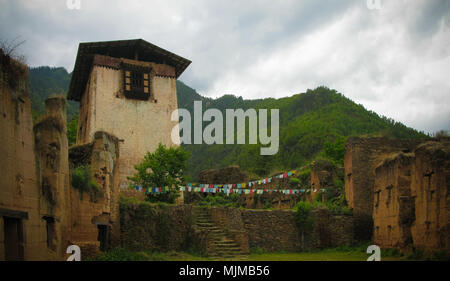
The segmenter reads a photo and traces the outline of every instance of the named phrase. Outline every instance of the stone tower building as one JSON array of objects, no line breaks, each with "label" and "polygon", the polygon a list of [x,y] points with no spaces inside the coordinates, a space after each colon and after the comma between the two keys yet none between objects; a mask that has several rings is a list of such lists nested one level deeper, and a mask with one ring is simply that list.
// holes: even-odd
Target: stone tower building
[{"label": "stone tower building", "polygon": [[176,80],[189,65],[190,61],[141,39],[127,40],[100,42],[80,43],[68,95],[68,99],[80,101],[80,109],[77,138],[77,145],[84,144],[92,141],[96,132],[101,131],[109,133],[118,138],[120,154],[118,161],[119,169],[119,183],[121,189],[128,186],[126,177],[135,173],[134,166],[142,160],[146,152],[155,150],[160,142],[167,146],[172,146],[171,131],[178,121],[171,121],[171,114],[177,107]]}]

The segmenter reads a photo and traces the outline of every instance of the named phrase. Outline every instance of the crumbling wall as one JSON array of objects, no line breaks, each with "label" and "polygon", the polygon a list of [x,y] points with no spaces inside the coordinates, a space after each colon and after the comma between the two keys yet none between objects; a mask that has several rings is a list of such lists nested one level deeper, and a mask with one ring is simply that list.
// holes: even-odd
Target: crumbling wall
[{"label": "crumbling wall", "polygon": [[70,158],[72,170],[81,165],[89,165],[93,175],[93,179],[98,185],[98,190],[94,190],[84,193],[72,187],[70,190],[70,242],[77,245],[81,248],[83,255],[88,257],[96,255],[100,251],[99,228],[104,227],[107,229],[106,248],[119,245],[120,241],[119,195],[118,178],[118,166],[119,150],[117,138],[105,132],[95,132],[93,142],[83,145],[77,145],[70,148]]},{"label": "crumbling wall", "polygon": [[435,251],[450,251],[450,198],[449,194],[450,188],[450,139],[443,139],[439,141],[431,141],[419,145],[415,151],[414,172],[412,176],[411,193],[415,200],[415,220],[412,226],[413,245],[428,252]]},{"label": "crumbling wall", "polygon": [[404,250],[412,244],[411,225],[415,221],[414,206],[414,200],[410,193],[411,177],[414,160],[414,154],[398,152],[385,155],[380,162],[375,171],[373,221],[374,219],[374,244],[378,245],[383,248],[398,248]]},{"label": "crumbling wall", "polygon": [[172,250],[178,251],[187,250],[195,244],[201,242],[194,239],[192,208],[190,205],[173,205],[155,204],[147,202],[139,202],[121,202],[120,206],[121,222],[122,247],[136,251],[148,250],[149,251],[162,251],[164,252]]},{"label": "crumbling wall", "polygon": [[[35,146],[33,136],[33,130],[27,74],[27,67],[5,55],[0,48],[0,156],[0,168],[1,172],[0,183],[0,261],[9,258],[28,260],[44,260],[57,258],[47,247],[46,238],[46,224],[39,211],[39,200],[41,196],[37,187],[36,168],[36,161],[34,157]],[[16,241],[14,257],[6,257],[6,252],[10,253],[11,249],[5,249],[6,230],[8,218],[18,221],[22,232],[22,241]]]},{"label": "crumbling wall", "polygon": [[373,204],[373,195],[375,175],[375,168],[379,161],[378,157],[382,156],[383,154],[400,151],[405,153],[412,152],[415,147],[425,140],[403,140],[382,138],[376,137],[373,138],[349,137],[346,143],[346,153],[344,158],[345,176],[345,192],[348,205],[353,211],[355,219],[355,229],[356,239],[361,240],[372,240],[373,220],[372,222]]},{"label": "crumbling wall", "polygon": [[50,221],[53,233],[50,248],[55,252],[58,257],[64,257],[67,246],[67,226],[68,212],[67,212],[69,177],[68,154],[68,146],[66,122],[66,106],[64,97],[54,97],[46,100],[46,110],[45,114],[34,127],[35,141],[35,150],[37,169],[38,190],[41,195],[39,202],[40,214],[45,219]]},{"label": "crumbling wall", "polygon": [[[334,181],[337,176],[336,168],[331,162],[324,160],[319,160],[313,162],[310,167],[311,171],[310,180],[310,185],[312,190],[328,189],[334,186]],[[322,196],[321,201],[325,201],[324,193],[316,192],[309,192],[306,198],[311,202],[315,201],[317,196],[318,195]]]}]

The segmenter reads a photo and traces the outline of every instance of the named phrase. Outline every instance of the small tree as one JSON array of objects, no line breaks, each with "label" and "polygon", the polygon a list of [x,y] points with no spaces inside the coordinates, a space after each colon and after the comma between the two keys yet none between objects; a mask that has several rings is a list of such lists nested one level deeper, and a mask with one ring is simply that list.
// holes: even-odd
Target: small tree
[{"label": "small tree", "polygon": [[295,220],[297,225],[300,229],[301,233],[301,237],[302,249],[306,248],[305,247],[305,234],[310,232],[313,228],[314,226],[314,222],[310,215],[310,213],[313,207],[313,205],[308,202],[304,201],[300,201],[296,206]]},{"label": "small tree", "polygon": [[165,192],[157,193],[148,192],[147,196],[147,200],[153,202],[161,202],[174,203],[179,194],[176,188],[175,189],[171,188],[173,184],[176,187],[184,181],[184,171],[186,167],[186,161],[189,157],[189,153],[185,151],[180,147],[172,147],[166,148],[164,145],[160,144],[153,154],[149,152],[145,155],[143,162],[134,166],[137,172],[131,177],[127,178],[132,181],[134,185],[138,185],[148,189],[155,187],[169,187],[169,191]]}]

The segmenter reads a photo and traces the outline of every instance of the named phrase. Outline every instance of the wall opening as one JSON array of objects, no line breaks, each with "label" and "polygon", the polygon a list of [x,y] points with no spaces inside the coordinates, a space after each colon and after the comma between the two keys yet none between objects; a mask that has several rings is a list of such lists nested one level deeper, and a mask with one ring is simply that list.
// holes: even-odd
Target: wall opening
[{"label": "wall opening", "polygon": [[55,228],[55,219],[52,217],[46,217],[48,216],[42,218],[46,221],[47,245],[47,246],[49,249],[56,250],[56,246],[54,242],[55,240],[56,233]]},{"label": "wall opening", "polygon": [[108,249],[109,243],[110,226],[108,225],[103,224],[99,224],[97,225],[98,229],[98,240],[100,243],[100,249],[101,251],[105,251]]},{"label": "wall opening", "polygon": [[4,232],[5,260],[10,261],[20,261],[24,259],[23,231],[23,225],[21,219],[8,217],[3,217],[4,223]]}]

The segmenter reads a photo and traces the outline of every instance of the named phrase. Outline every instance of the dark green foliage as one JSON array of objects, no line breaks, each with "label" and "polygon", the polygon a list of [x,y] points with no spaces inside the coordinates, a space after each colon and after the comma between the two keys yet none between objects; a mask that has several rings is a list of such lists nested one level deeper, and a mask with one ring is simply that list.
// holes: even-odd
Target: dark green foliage
[{"label": "dark green foliage", "polygon": [[343,166],[344,162],[345,149],[346,137],[339,137],[333,142],[326,141],[324,145],[324,152],[326,157],[331,160],[335,163],[339,165]]},{"label": "dark green foliage", "polygon": [[153,153],[148,152],[145,156],[143,162],[135,166],[136,173],[131,177],[127,178],[133,182],[133,185],[138,185],[146,188],[163,187],[167,186],[170,188],[170,192],[156,193],[148,193],[147,199],[152,202],[161,202],[174,203],[176,198],[179,197],[178,186],[184,182],[184,171],[186,167],[186,161],[189,157],[189,153],[185,151],[180,147],[171,147],[167,148],[160,143],[158,147]]},{"label": "dark green foliage", "polygon": [[310,213],[314,206],[310,203],[305,201],[301,201],[296,205],[296,209],[295,220],[297,225],[301,230],[301,231],[306,233],[312,230],[314,223],[313,219],[311,218]]},{"label": "dark green foliage", "polygon": [[77,135],[78,117],[78,115],[75,115],[70,122],[67,123],[67,135],[69,147],[70,146],[74,144],[75,144]]},{"label": "dark green foliage", "polygon": [[218,193],[213,195],[209,194],[202,198],[200,202],[198,203],[200,206],[211,207],[219,207],[217,206],[225,207],[229,207],[236,208],[240,207],[240,203],[239,201],[241,197],[238,193],[234,193],[227,195],[223,193]]},{"label": "dark green foliage", "polygon": [[[42,67],[30,68],[29,71],[29,86],[33,119],[37,121],[37,118],[45,113],[45,100],[49,97],[55,95],[62,95],[66,96],[71,78],[71,74],[68,73],[64,67],[56,67],[40,66]],[[67,120],[71,120],[78,114],[79,108],[79,103],[74,101],[67,101]]]},{"label": "dark green foliage", "polygon": [[73,170],[71,183],[74,188],[80,191],[81,195],[85,192],[92,194],[95,194],[99,192],[99,188],[97,183],[93,180],[92,173],[90,166],[86,165],[80,165]]},{"label": "dark green foliage", "polygon": [[161,261],[168,260],[164,254],[157,252],[150,252],[146,251],[136,252],[131,251],[121,248],[114,248],[97,256],[94,260],[97,261]]},{"label": "dark green foliage", "polygon": [[[289,97],[278,99],[271,98],[254,100],[245,100],[240,97],[228,95],[214,100],[202,97],[184,84],[178,88],[179,107],[185,107],[192,112],[193,100],[203,100],[203,110],[210,108],[217,108],[223,112],[227,108],[234,109],[263,108],[280,110],[280,149],[277,155],[269,156],[260,156],[260,145],[205,145],[182,145],[185,149],[192,152],[192,156],[189,160],[187,173],[195,178],[199,171],[211,168],[220,168],[230,165],[239,165],[247,171],[264,177],[274,170],[288,170],[297,168],[309,162],[320,154],[337,164],[342,165],[345,150],[345,142],[347,137],[360,135],[373,136],[389,136],[395,138],[421,138],[427,136],[390,119],[378,115],[374,112],[368,111],[361,105],[355,103],[334,90],[322,87]],[[188,91],[189,95],[183,96],[182,91]]]}]

